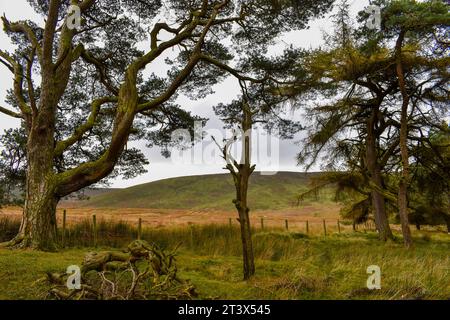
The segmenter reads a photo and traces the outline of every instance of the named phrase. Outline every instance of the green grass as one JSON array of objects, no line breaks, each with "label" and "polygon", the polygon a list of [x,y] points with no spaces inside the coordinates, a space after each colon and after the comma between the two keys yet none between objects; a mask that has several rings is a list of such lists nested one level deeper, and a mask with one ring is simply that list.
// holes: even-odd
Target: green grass
[{"label": "green grass", "polygon": [[[187,229],[161,230],[146,234],[163,247],[171,248],[180,242],[182,243],[177,260],[180,276],[185,279],[190,279],[197,288],[201,299],[405,299],[450,299],[450,236],[444,233],[414,232],[415,246],[413,250],[404,250],[400,240],[386,244],[378,242],[374,233],[354,233],[334,234],[327,237],[312,236],[308,237],[301,234],[275,231],[256,233],[254,238],[257,272],[256,276],[249,282],[242,281],[239,236],[238,232],[223,227],[205,226],[193,230]],[[94,250],[110,249],[105,247],[96,249],[88,248],[78,249],[74,248],[62,250],[57,253],[45,253],[30,251],[20,251],[0,250],[0,299],[44,299],[47,288],[44,283],[35,281],[43,277],[46,271],[63,271],[70,265],[81,263],[86,252]],[[365,288],[368,275],[365,271],[369,265],[379,265],[382,271],[382,290],[369,291]]]},{"label": "green grass", "polygon": [[[220,174],[175,178],[144,184],[91,197],[90,201],[85,201],[82,205],[86,207],[141,208],[174,209],[193,209],[198,210],[205,209],[228,210],[235,210],[231,201],[235,196],[235,191],[232,179],[229,174]],[[275,210],[294,206],[300,193],[307,190],[309,179],[317,173],[308,173],[280,172],[275,175],[261,175],[257,172],[251,177],[249,193],[249,201],[252,205],[252,210]],[[330,194],[326,194],[325,199],[331,198]]]},{"label": "green grass", "polygon": [[9,299],[20,300],[24,299],[28,300],[44,299],[46,295],[46,286],[38,280],[43,278],[46,271],[55,272],[63,272],[71,265],[79,265],[84,257],[86,250],[70,249],[72,250],[63,251],[56,253],[48,253],[42,252],[17,250],[13,251],[9,250],[0,250],[0,300],[11,300]]}]

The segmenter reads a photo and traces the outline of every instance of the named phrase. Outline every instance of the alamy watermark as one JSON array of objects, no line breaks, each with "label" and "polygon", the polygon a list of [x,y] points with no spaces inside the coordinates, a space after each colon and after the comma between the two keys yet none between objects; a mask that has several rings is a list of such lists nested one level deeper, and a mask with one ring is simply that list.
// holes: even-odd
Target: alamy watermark
[{"label": "alamy watermark", "polygon": [[67,11],[66,26],[71,30],[79,29],[81,26],[81,10],[79,6],[75,5],[70,5]]},{"label": "alamy watermark", "polygon": [[367,278],[367,288],[370,290],[380,290],[381,288],[381,268],[376,265],[372,265],[367,268],[367,273],[371,275]]},{"label": "alamy watermark", "polygon": [[[381,30],[381,8],[375,5],[371,5],[367,7],[366,6],[365,11],[368,15],[369,13],[369,17],[366,23],[366,27],[373,30]],[[68,28],[72,30],[79,29],[81,26],[81,8],[77,5],[69,5],[67,12],[67,16],[66,23]]]},{"label": "alamy watermark", "polygon": [[373,5],[369,5],[365,10],[366,13],[370,15],[366,23],[366,27],[373,30],[380,30],[381,28],[381,9],[379,6]]},{"label": "alamy watermark", "polygon": [[[174,145],[183,145],[192,147],[182,149],[174,146],[171,150],[171,160],[174,164],[179,165],[193,164],[194,165],[223,165],[232,162],[243,164],[245,160],[244,156],[244,139],[248,137],[250,144],[250,157],[249,162],[264,170],[260,174],[267,175],[276,174],[280,168],[280,141],[278,134],[275,130],[269,133],[265,130],[261,128],[257,128],[244,132],[241,130],[233,130],[223,131],[216,129],[204,129],[202,122],[196,122],[194,126],[194,138],[187,129],[181,129],[174,131],[171,138]],[[222,142],[227,151],[224,159],[223,149],[219,146],[217,142]]]},{"label": "alamy watermark", "polygon": [[68,267],[66,272],[69,276],[66,284],[68,289],[71,290],[80,290],[81,288],[81,270],[79,266],[73,265]]}]

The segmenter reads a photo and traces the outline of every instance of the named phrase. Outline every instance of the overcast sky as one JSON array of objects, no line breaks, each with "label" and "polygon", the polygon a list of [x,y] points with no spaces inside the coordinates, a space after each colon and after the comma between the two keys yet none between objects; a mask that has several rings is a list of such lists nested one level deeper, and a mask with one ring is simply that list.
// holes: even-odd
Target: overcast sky
[{"label": "overcast sky", "polygon": [[[166,159],[160,155],[160,150],[145,148],[145,143],[139,143],[139,147],[143,150],[150,162],[148,173],[131,180],[124,180],[118,179],[113,182],[113,187],[126,187],[138,184],[172,177],[216,173],[226,173],[223,169],[223,163],[182,164],[178,163],[174,164],[173,159]],[[216,93],[202,100],[194,101],[182,96],[177,100],[182,106],[196,114],[210,119],[206,129],[220,129],[222,125],[219,120],[215,118],[211,107],[221,102],[226,103],[232,100],[239,94],[240,90],[236,79],[230,78],[213,88]],[[291,44],[297,47],[318,47],[322,42],[322,33],[331,30],[331,22],[329,18],[311,21],[309,30],[289,33],[281,38],[277,46],[273,49],[273,53],[280,52]],[[0,0],[0,14],[5,14],[10,21],[31,19],[39,22],[38,18],[25,0]],[[299,147],[294,143],[302,137],[298,136],[294,141],[281,141],[279,149],[279,171],[301,171],[302,168],[297,167],[295,157]],[[12,78],[9,72],[4,66],[0,66],[0,105],[6,106],[4,102],[6,91],[12,86]],[[0,113],[0,127],[1,133],[5,129],[18,126],[20,122]],[[355,0],[352,4],[352,16],[369,4],[369,0]],[[0,49],[5,50],[13,50],[8,37],[0,30]],[[256,159],[257,170],[271,170],[267,166],[260,164]],[[290,117],[299,118],[300,110],[289,114]],[[164,65],[155,66],[160,72],[164,72]]]}]

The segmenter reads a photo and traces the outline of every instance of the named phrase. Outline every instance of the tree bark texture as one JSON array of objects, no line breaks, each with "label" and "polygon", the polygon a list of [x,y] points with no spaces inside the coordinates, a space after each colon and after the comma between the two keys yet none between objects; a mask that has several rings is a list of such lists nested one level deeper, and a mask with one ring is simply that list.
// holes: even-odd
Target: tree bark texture
[{"label": "tree bark texture", "polygon": [[[366,161],[366,165],[369,173],[369,177],[375,185],[381,189],[383,189],[383,179],[380,166],[378,160],[377,146],[375,124],[377,120],[378,108],[374,107],[371,112],[371,115],[367,123]],[[390,228],[386,210],[386,205],[384,196],[376,190],[371,191],[372,204],[374,211],[375,222],[379,235],[380,240],[385,241],[394,237]]]},{"label": "tree bark texture", "polygon": [[400,125],[400,146],[402,169],[399,185],[398,197],[399,213],[401,224],[403,237],[405,246],[409,248],[412,246],[412,240],[408,215],[408,188],[410,179],[409,168],[409,155],[407,142],[408,140],[408,110],[410,98],[407,91],[405,78],[402,61],[402,47],[405,35],[405,31],[401,31],[396,44],[396,68],[397,76],[402,97],[402,101]]}]

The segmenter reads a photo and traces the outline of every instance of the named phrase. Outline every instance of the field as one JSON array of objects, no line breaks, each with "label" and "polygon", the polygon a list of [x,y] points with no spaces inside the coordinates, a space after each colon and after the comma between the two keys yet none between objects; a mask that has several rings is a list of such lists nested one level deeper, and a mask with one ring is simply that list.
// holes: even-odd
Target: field
[{"label": "field", "polygon": [[[334,234],[327,237],[319,236],[306,236],[300,233],[278,232],[260,232],[255,234],[255,246],[257,273],[255,278],[247,282],[241,281],[242,277],[239,240],[237,229],[233,232],[216,226],[206,226],[197,228],[193,237],[187,228],[174,229],[171,233],[153,230],[148,236],[164,247],[170,248],[180,241],[184,243],[178,253],[177,260],[180,278],[191,279],[202,299],[450,299],[450,258],[448,254],[450,247],[450,237],[444,233],[415,232],[416,247],[412,250],[408,251],[403,248],[401,241],[382,244],[377,241],[375,233],[365,232]],[[45,283],[38,280],[45,276],[45,272],[62,272],[70,265],[80,264],[86,252],[92,250],[100,251],[109,247],[95,248],[73,248],[62,250],[57,253],[42,253],[30,251],[16,251],[0,250],[0,299],[44,299],[48,288]],[[379,265],[382,271],[382,289],[370,291],[366,287],[367,274],[365,269],[371,265]]]},{"label": "field", "polygon": [[[296,185],[303,176],[294,174],[290,179],[285,173],[278,182],[274,177],[253,181],[256,190],[271,186],[272,193],[252,193],[256,209],[251,212],[253,228],[257,275],[250,281],[242,281],[242,268],[240,235],[235,211],[224,204],[234,197],[228,190],[226,196],[213,197],[208,194],[217,190],[209,186],[204,197],[192,196],[201,186],[217,183],[223,187],[228,183],[226,175],[200,177],[201,183],[191,183],[193,178],[172,179],[94,196],[88,201],[78,202],[66,201],[58,209],[58,222],[60,237],[63,211],[67,212],[68,229],[65,238],[65,248],[56,253],[0,250],[0,299],[45,299],[49,286],[42,280],[46,272],[63,272],[70,265],[80,265],[88,251],[119,250],[137,238],[137,223],[140,218],[143,223],[143,239],[167,249],[172,249],[179,245],[177,260],[180,278],[190,280],[196,286],[200,299],[450,299],[450,237],[443,227],[425,227],[420,231],[414,230],[415,247],[411,250],[404,250],[398,224],[392,226],[396,233],[396,242],[379,243],[371,224],[359,225],[355,233],[349,221],[341,221],[338,229],[339,205],[331,201],[331,191],[297,206],[292,205],[297,191],[307,189],[307,179]],[[0,219],[1,236],[10,237],[18,230],[21,208],[2,208]],[[382,290],[367,290],[367,266],[379,265],[382,272]],[[175,188],[180,199],[173,208],[166,208],[168,201],[155,191],[163,188]],[[92,215],[97,217],[97,248],[93,237]],[[197,201],[190,206],[186,202],[191,196]],[[282,198],[284,202],[275,202],[268,207],[274,198]],[[284,182],[288,185],[285,189],[275,187]],[[159,205],[155,204],[153,197],[160,197]],[[326,224],[326,236],[323,226],[324,219]]]},{"label": "field", "polygon": [[[132,224],[136,224],[141,218],[145,226],[156,228],[167,228],[181,226],[212,224],[229,224],[230,217],[233,224],[237,224],[236,218],[237,214],[233,211],[201,210],[161,209],[125,208],[84,208],[69,206],[63,206],[58,209],[57,217],[59,225],[61,225],[64,209],[67,213],[67,220],[68,224],[74,224],[90,218],[95,214],[99,220],[114,221],[118,222],[123,221]],[[293,230],[305,230],[305,221],[309,222],[312,228],[321,228],[323,218],[335,226],[339,217],[339,206],[335,204],[325,204],[316,203],[298,208],[294,207],[275,211],[257,211],[250,213],[255,224],[259,226],[262,217],[264,220],[264,225],[268,227],[284,227],[286,218],[289,222],[289,228]],[[0,208],[0,216],[7,216],[18,221],[21,217],[21,209],[16,207]]]}]

